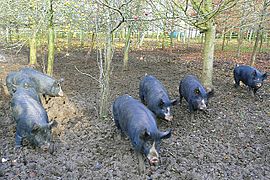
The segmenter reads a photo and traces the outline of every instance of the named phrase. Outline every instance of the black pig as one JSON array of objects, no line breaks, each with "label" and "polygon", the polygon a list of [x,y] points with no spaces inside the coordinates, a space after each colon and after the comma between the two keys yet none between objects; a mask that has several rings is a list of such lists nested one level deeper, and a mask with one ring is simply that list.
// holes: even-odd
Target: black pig
[{"label": "black pig", "polygon": [[145,75],[143,79],[141,81],[139,87],[139,94],[141,101],[145,103],[150,110],[158,117],[162,118],[166,120],[171,121],[173,117],[171,114],[171,110],[170,108],[171,106],[176,104],[178,100],[170,100],[167,90],[165,88],[159,80],[153,76],[149,75]]},{"label": "black pig", "polygon": [[204,111],[207,109],[208,99],[213,93],[213,91],[207,92],[201,84],[197,77],[193,75],[186,75],[180,82],[179,88],[180,100],[180,104],[182,101],[183,96],[188,103],[189,110],[191,113],[191,118],[193,121],[194,117],[194,112],[198,110],[200,110]]},{"label": "black pig", "polygon": [[247,85],[252,94],[252,96],[254,96],[258,89],[262,88],[263,82],[266,78],[267,80],[267,73],[262,74],[262,73],[255,68],[250,66],[244,65],[239,65],[237,64],[234,69],[233,73],[234,73],[235,86],[236,88],[239,87],[241,81],[246,85]]},{"label": "black pig", "polygon": [[49,122],[48,119],[47,113],[40,102],[35,98],[38,96],[36,91],[34,88],[30,88],[26,89],[21,87],[18,87],[11,100],[11,106],[13,115],[16,122],[16,127],[15,144],[17,149],[21,147],[23,138],[27,138],[30,143],[35,147],[39,147],[44,150],[49,150],[52,154],[53,150],[53,145],[51,142],[51,130],[52,126],[56,125],[56,121]]},{"label": "black pig", "polygon": [[27,75],[34,79],[35,83],[36,83],[37,91],[42,94],[46,95],[55,96],[63,96],[63,92],[61,88],[61,84],[63,81],[62,77],[60,80],[56,80],[53,78],[43,73],[33,69],[34,68],[23,68],[19,71]]},{"label": "black pig", "polygon": [[124,95],[117,98],[116,99],[113,104],[113,115],[115,123],[118,129],[119,129],[128,136],[131,141],[136,153],[137,153],[139,160],[139,168],[140,172],[144,170],[144,165],[142,161],[141,153],[145,155],[148,159],[150,163],[154,165],[158,164],[159,160],[159,154],[161,139],[165,139],[171,137],[171,130],[163,132],[158,130],[155,118],[153,113],[144,105],[140,102],[128,95]]},{"label": "black pig", "polygon": [[14,95],[13,94],[16,90],[17,87],[30,88],[36,88],[36,85],[34,80],[26,74],[19,72],[11,72],[7,75],[6,80],[6,85],[10,95]]}]

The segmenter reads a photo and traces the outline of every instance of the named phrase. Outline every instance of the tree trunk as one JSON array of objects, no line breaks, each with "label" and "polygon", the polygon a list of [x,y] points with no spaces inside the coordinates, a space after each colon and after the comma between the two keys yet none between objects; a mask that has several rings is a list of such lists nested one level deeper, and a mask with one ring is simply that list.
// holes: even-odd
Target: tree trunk
[{"label": "tree trunk", "polygon": [[50,17],[49,15],[49,19],[48,36],[48,61],[47,70],[47,74],[51,76],[53,75],[54,56],[55,47],[54,42],[54,35],[53,18],[53,9],[52,0],[50,0],[49,3],[50,8],[49,13]]},{"label": "tree trunk", "polygon": [[89,58],[94,47],[95,41],[96,36],[94,32],[91,34],[91,38],[90,47],[87,53],[87,60]]},{"label": "tree trunk", "polygon": [[147,33],[143,32],[140,38],[139,46],[140,48],[143,44],[145,36],[145,34]]},{"label": "tree trunk", "polygon": [[250,63],[251,66],[254,66],[256,61],[257,47],[258,49],[259,38],[260,30],[258,29],[256,33],[256,37],[255,42],[254,44],[252,53]]},{"label": "tree trunk", "polygon": [[[108,20],[106,26],[107,26],[106,39],[106,43],[104,51],[105,51],[104,61],[104,65],[101,70],[101,76],[100,85],[101,89],[100,104],[99,118],[102,119],[106,118],[108,115],[108,101],[110,90],[110,84],[111,64],[113,52],[112,50],[113,46],[112,45],[112,41],[111,24],[112,24],[111,20]],[[110,19],[110,14],[109,9],[107,13],[108,19]]]},{"label": "tree trunk", "polygon": [[237,57],[239,58],[241,54],[241,49],[243,42],[243,31],[241,27],[240,26],[239,33],[237,39],[238,44],[237,49]]},{"label": "tree trunk", "polygon": [[35,28],[31,31],[33,32],[31,37],[29,39],[30,52],[29,59],[29,63],[30,65],[34,65],[37,64],[37,45],[36,41],[37,37],[36,34],[35,30],[36,32]]},{"label": "tree trunk", "polygon": [[[31,34],[29,38],[29,49],[30,47],[29,54],[29,63],[30,65],[34,65],[37,64],[37,32],[37,27],[36,29],[37,23],[34,15],[33,17],[29,18],[29,22],[31,31]],[[37,5],[35,0],[30,0],[30,9],[32,12],[36,12],[37,11],[36,7]]]},{"label": "tree trunk", "polygon": [[260,34],[260,39],[259,50],[257,50],[261,53],[263,41],[264,32],[262,31]]},{"label": "tree trunk", "polygon": [[213,89],[212,81],[213,71],[214,50],[215,36],[216,32],[216,28],[212,19],[208,23],[208,28],[206,32],[205,33],[205,37],[203,53],[203,64],[202,81],[203,85],[208,89]]},{"label": "tree trunk", "polygon": [[204,43],[205,35],[203,32],[201,35],[201,45],[205,44]]},{"label": "tree trunk", "polygon": [[158,31],[156,37],[157,42],[159,42],[160,33],[159,29]]},{"label": "tree trunk", "polygon": [[[70,48],[72,37],[72,35],[71,28],[70,28],[67,33],[67,51],[68,53]],[[71,26],[71,25],[70,24],[70,26]]]},{"label": "tree trunk", "polygon": [[224,51],[226,38],[226,32],[225,34],[226,30],[226,26],[224,31],[223,29],[222,45],[222,51]]},{"label": "tree trunk", "polygon": [[20,26],[16,25],[16,35],[17,41],[20,41],[20,38],[19,27]]},{"label": "tree trunk", "polygon": [[270,43],[268,42],[270,41],[269,32],[266,32],[266,36],[267,46],[268,48]]},{"label": "tree trunk", "polygon": [[253,34],[253,30],[251,29],[249,33],[248,41],[251,42]]},{"label": "tree trunk", "polygon": [[230,31],[229,34],[229,38],[227,38],[226,45],[230,44],[229,43],[230,40],[231,42],[232,37],[232,33],[234,32]]},{"label": "tree trunk", "polygon": [[187,32],[186,28],[184,31],[183,40],[183,44],[187,43],[186,42]]},{"label": "tree trunk", "polygon": [[190,45],[191,33],[191,28],[189,28],[188,31],[187,43],[187,47],[188,49]]},{"label": "tree trunk", "polygon": [[84,32],[81,28],[80,33],[80,48],[83,48],[84,42]]},{"label": "tree trunk", "polygon": [[125,44],[124,51],[123,66],[123,70],[128,70],[128,65],[129,55],[130,43],[131,33],[133,28],[133,24],[129,26],[128,25],[128,30],[126,35]]},{"label": "tree trunk", "polygon": [[181,40],[181,34],[180,30],[177,34],[177,41],[180,42]]},{"label": "tree trunk", "polygon": [[136,43],[136,47],[139,48],[140,38],[140,37],[142,33],[141,34],[140,30],[138,30],[137,34],[136,38],[137,36]]},{"label": "tree trunk", "polygon": [[11,37],[10,28],[8,27],[6,27],[6,36],[5,40],[6,38],[6,43],[10,43],[11,41]]},{"label": "tree trunk", "polygon": [[251,66],[254,66],[256,62],[256,55],[259,41],[260,37],[260,36],[262,33],[262,28],[263,30],[262,24],[265,18],[265,17],[267,10],[268,4],[267,0],[264,0],[263,9],[261,11],[260,15],[260,19],[258,27],[256,34],[256,38],[255,43],[253,49],[251,58],[250,63]]}]

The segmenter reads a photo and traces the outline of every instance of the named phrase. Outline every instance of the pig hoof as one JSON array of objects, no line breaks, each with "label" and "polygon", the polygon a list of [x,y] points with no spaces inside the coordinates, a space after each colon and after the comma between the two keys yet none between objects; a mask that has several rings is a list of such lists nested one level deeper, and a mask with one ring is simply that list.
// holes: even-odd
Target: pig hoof
[{"label": "pig hoof", "polygon": [[54,144],[51,144],[49,147],[49,153],[52,154],[54,153],[55,149]]}]

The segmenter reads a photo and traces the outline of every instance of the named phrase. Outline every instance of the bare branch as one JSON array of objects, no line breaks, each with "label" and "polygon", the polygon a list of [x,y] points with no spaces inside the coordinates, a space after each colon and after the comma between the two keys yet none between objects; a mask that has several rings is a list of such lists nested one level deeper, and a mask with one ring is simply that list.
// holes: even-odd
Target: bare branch
[{"label": "bare branch", "polygon": [[90,77],[100,83],[102,83],[100,81],[91,75],[83,72],[79,70],[76,66],[74,66],[76,70],[82,74],[83,74]]},{"label": "bare branch", "polygon": [[[125,19],[123,14],[120,10],[120,9],[115,8],[108,5],[109,4],[105,4],[102,2],[97,2],[100,4],[119,13],[121,17],[121,19],[117,25],[112,29],[110,33],[112,34],[113,32],[121,26],[121,24],[125,22]],[[133,1],[131,0],[130,1],[126,3],[121,5],[120,8],[130,3],[131,2]]]}]

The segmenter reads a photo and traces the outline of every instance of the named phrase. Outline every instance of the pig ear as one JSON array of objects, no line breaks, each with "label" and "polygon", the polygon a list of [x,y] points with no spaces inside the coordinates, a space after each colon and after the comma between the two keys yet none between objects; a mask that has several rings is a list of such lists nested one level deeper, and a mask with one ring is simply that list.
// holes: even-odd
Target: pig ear
[{"label": "pig ear", "polygon": [[178,98],[173,100],[172,99],[171,103],[173,106],[177,104],[178,104],[179,100]]},{"label": "pig ear", "polygon": [[267,75],[268,77],[267,73],[264,73],[262,76],[263,80],[267,79]]},{"label": "pig ear", "polygon": [[50,122],[49,121],[48,127],[50,128],[55,127],[59,124],[54,120]]},{"label": "pig ear", "polygon": [[252,73],[253,76],[256,76],[257,74],[257,73],[255,69]]},{"label": "pig ear", "polygon": [[140,139],[145,140],[149,139],[150,137],[150,132],[147,131],[147,129],[144,129],[140,134]]},{"label": "pig ear", "polygon": [[32,132],[37,132],[40,128],[40,126],[39,125],[35,123],[32,128]]},{"label": "pig ear", "polygon": [[207,98],[213,97],[214,95],[214,89],[212,89],[208,92],[207,93]]},{"label": "pig ear", "polygon": [[198,87],[195,89],[194,88],[194,92],[196,95],[200,95],[201,92],[200,91]]},{"label": "pig ear", "polygon": [[166,139],[171,137],[171,129],[169,130],[164,132],[160,132],[160,138],[162,139]]},{"label": "pig ear", "polygon": [[60,78],[62,79],[58,80],[59,83],[62,83],[64,80],[64,78]]}]

